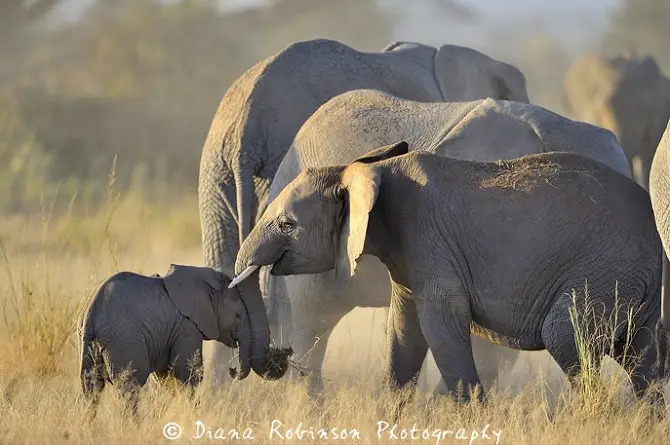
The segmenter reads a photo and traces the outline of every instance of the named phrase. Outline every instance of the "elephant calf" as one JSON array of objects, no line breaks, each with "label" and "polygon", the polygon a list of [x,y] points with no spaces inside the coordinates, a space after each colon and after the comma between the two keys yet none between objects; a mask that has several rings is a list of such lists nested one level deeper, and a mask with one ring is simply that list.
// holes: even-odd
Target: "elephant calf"
[{"label": "elephant calf", "polygon": [[[404,387],[418,374],[427,350],[431,350],[449,392],[453,394],[462,380],[465,400],[470,399],[469,390],[480,384],[471,348],[471,330],[486,339],[519,350],[547,350],[569,378],[578,375],[581,363],[571,311],[574,302],[579,321],[587,317],[587,330],[606,327],[597,320],[619,320],[609,337],[586,338],[596,361],[605,353],[617,360],[630,375],[636,394],[642,397],[651,382],[664,374],[656,367],[658,351],[665,352],[665,338],[657,335],[661,282],[661,241],[655,228],[649,195],[629,178],[596,161],[572,153],[543,153],[495,163],[460,160],[419,151],[408,153],[408,143],[402,142],[376,150],[348,165],[307,168],[275,197],[239,250],[233,287],[260,266],[272,265],[272,275],[319,273],[333,270],[336,278],[345,281],[353,276],[361,255],[373,255],[387,266],[393,283],[388,327],[387,378],[392,387]],[[589,311],[582,296],[573,301],[573,290],[582,294],[588,284]],[[640,354],[639,362],[629,359]]]},{"label": "elephant calf", "polygon": [[[192,388],[202,380],[202,340],[216,340],[232,348],[240,345],[240,370],[230,369],[232,378],[243,379],[249,375],[251,368],[251,334],[247,311],[237,291],[226,290],[231,279],[211,268],[172,264],[164,278],[157,274],[146,276],[123,271],[108,279],[100,288],[90,303],[80,327],[82,346],[80,375],[84,394],[95,403],[106,382],[119,382],[129,395],[133,411],[137,412],[137,392],[153,371],[160,378],[172,373],[178,380]],[[281,378],[288,368],[287,355],[280,351],[275,367],[262,377],[270,379]]]}]

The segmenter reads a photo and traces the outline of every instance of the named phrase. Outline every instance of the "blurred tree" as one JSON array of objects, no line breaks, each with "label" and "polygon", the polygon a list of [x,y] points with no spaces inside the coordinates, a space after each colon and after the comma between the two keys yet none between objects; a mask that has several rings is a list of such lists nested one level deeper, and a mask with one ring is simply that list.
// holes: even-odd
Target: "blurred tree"
[{"label": "blurred tree", "polygon": [[610,26],[603,39],[603,49],[606,53],[613,54],[620,52],[628,53],[647,54],[655,57],[666,73],[670,72],[670,50],[668,46],[670,39],[670,2],[666,0],[623,0],[621,6],[614,12]]},{"label": "blurred tree", "polygon": [[62,0],[0,0],[0,58],[3,62],[0,66],[0,86],[18,73],[29,60],[35,29],[35,24],[46,17]]},{"label": "blurred tree", "polygon": [[393,40],[394,23],[388,11],[375,0],[273,0],[263,6],[231,13],[226,16],[226,21],[232,35],[244,40],[250,50],[254,51],[258,58],[266,57],[280,50],[294,41],[316,38],[327,38],[340,41],[361,50],[374,51],[381,49]]},{"label": "blurred tree", "polygon": [[[402,17],[395,16],[377,0],[271,0],[250,10],[222,11],[222,0],[98,0],[82,11],[78,21],[33,27],[63,0],[0,0],[0,47],[3,35],[11,33],[14,42],[31,42],[18,50],[15,44],[9,52],[15,59],[0,58],[0,96],[5,93],[8,99],[0,104],[0,162],[0,178],[11,164],[13,208],[21,203],[23,190],[31,195],[45,184],[66,183],[81,190],[104,190],[112,160],[117,155],[116,185],[119,189],[140,186],[153,195],[196,190],[200,150],[218,103],[232,81],[255,63],[296,41],[323,37],[338,40],[363,51],[377,51],[394,40],[395,25]],[[437,3],[444,16],[469,21],[474,16],[457,0],[430,0]],[[2,115],[10,116],[15,125],[2,127]]]},{"label": "blurred tree", "polygon": [[31,24],[36,20],[43,17],[63,0],[2,0],[0,3],[0,40],[6,39],[10,34],[22,29]]}]

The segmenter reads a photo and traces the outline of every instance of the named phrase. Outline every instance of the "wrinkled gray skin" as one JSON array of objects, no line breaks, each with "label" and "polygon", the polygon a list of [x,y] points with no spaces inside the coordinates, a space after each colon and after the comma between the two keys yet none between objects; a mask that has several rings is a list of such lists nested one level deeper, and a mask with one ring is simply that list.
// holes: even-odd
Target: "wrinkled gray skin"
[{"label": "wrinkled gray skin", "polygon": [[[146,276],[128,272],[121,272],[109,278],[100,288],[91,301],[80,326],[82,346],[81,369],[81,381],[84,394],[95,403],[106,381],[119,383],[129,393],[132,410],[137,411],[137,392],[152,372],[162,378],[171,372],[180,381],[193,388],[202,379],[202,339],[218,341],[231,348],[240,346],[240,369],[235,378],[244,379],[249,375],[251,367],[251,341],[248,314],[237,290],[228,290],[229,278],[210,268],[179,265],[172,265],[165,276]],[[126,369],[129,379],[117,380]]]},{"label": "wrinkled gray skin", "polygon": [[[450,393],[456,395],[459,379],[464,385],[463,401],[470,400],[467,391],[480,384],[471,349],[471,330],[507,346],[522,350],[547,350],[572,381],[581,368],[570,311],[573,289],[583,294],[586,279],[590,301],[597,320],[620,320],[611,337],[597,337],[588,342],[596,359],[609,353],[629,372],[636,394],[641,397],[657,375],[654,328],[660,316],[661,242],[656,231],[648,193],[630,179],[591,159],[570,153],[544,153],[496,163],[464,161],[416,151],[408,154],[405,141],[375,150],[350,165],[306,169],[276,197],[243,244],[235,263],[238,274],[250,267],[272,265],[272,275],[328,273],[345,282],[355,276],[360,255],[376,256],[388,268],[392,282],[386,371],[387,381],[392,388],[401,388],[414,381],[429,347]],[[624,352],[629,307],[633,311],[631,348]],[[591,333],[601,324],[589,316],[585,329]],[[584,316],[584,299],[577,298],[576,314]],[[639,362],[623,359],[628,356],[642,354]],[[615,307],[617,285],[619,306]]]},{"label": "wrinkled gray skin", "polygon": [[657,228],[663,244],[665,254],[663,258],[663,282],[662,315],[660,326],[666,336],[670,336],[670,266],[668,262],[668,255],[670,255],[670,120],[669,120],[658,146],[651,166],[649,183],[651,200]]},{"label": "wrinkled gray skin", "polygon": [[630,163],[635,181],[648,190],[649,173],[653,156],[670,115],[670,81],[664,76],[655,60],[650,57],[623,57],[607,58],[591,53],[587,53],[574,63],[566,73],[564,80],[564,98],[567,114],[574,118],[610,129],[618,138]]},{"label": "wrinkled gray skin", "polygon": [[[600,161],[630,177],[627,160],[614,135],[609,131],[586,123],[573,121],[535,105],[488,99],[469,102],[439,103],[420,103],[397,98],[375,90],[356,90],[339,95],[321,107],[302,127],[279,169],[270,189],[270,202],[305,168],[347,164],[372,149],[401,140],[408,141],[413,150],[427,151],[460,159],[490,161],[549,151],[563,151],[581,154]],[[312,388],[317,392],[322,385],[320,372],[330,332],[341,318],[355,307],[389,307],[390,284],[386,267],[374,257],[363,257],[357,275],[345,284],[335,281],[331,273],[270,278],[268,305],[273,335],[294,348],[296,359],[303,360],[306,368],[311,370]],[[473,336],[472,341],[476,364],[485,388],[492,386],[502,364],[512,366],[519,356],[517,351],[494,345]],[[442,383],[437,392],[444,392]]]},{"label": "wrinkled gray skin", "polygon": [[[224,96],[215,115],[202,152],[199,183],[199,202],[205,264],[232,276],[235,258],[241,243],[265,207],[268,188],[279,165],[299,128],[317,108],[331,98],[346,91],[359,88],[374,88],[416,101],[443,101],[468,100],[489,97],[528,101],[523,74],[516,68],[471,49],[452,45],[444,45],[438,48],[411,42],[395,42],[378,53],[361,52],[333,40],[318,39],[295,43],[276,54],[256,64],[234,82]],[[255,284],[245,284],[240,290],[250,312],[254,334],[254,370],[262,373],[267,363],[265,359],[269,340],[269,328],[260,292]],[[206,367],[222,368],[230,356],[230,351],[215,343]]]}]

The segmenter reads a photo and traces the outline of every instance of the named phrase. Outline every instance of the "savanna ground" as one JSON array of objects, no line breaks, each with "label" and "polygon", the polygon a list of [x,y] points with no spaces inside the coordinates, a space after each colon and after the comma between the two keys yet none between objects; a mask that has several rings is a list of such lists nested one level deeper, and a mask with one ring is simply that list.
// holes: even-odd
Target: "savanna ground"
[{"label": "savanna ground", "polygon": [[[253,443],[278,443],[283,441],[271,428],[288,439],[288,429],[335,428],[359,431],[360,439],[338,440],[342,443],[427,443],[586,444],[666,444],[670,435],[670,420],[654,420],[647,403],[633,401],[624,375],[606,371],[602,380],[587,372],[583,391],[571,391],[546,353],[525,353],[522,361],[504,375],[485,406],[457,407],[453,402],[418,392],[396,432],[416,426],[419,439],[394,439],[389,429],[377,436],[378,421],[392,423],[393,396],[381,390],[382,330],[380,312],[358,309],[337,326],[327,355],[325,404],[309,399],[304,383],[287,380],[266,382],[253,375],[244,381],[213,389],[205,380],[192,403],[177,384],[151,381],[142,389],[139,422],[132,422],[115,388],[107,386],[94,421],[88,416],[78,377],[79,353],[76,324],[83,302],[106,277],[120,270],[163,273],[170,263],[200,264],[199,230],[195,200],[186,201],[170,208],[149,204],[138,195],[122,197],[109,192],[107,201],[97,213],[73,212],[54,217],[47,202],[38,216],[2,218],[0,225],[2,278],[0,285],[0,444],[96,443],[168,443],[164,434],[176,434],[175,426],[163,431],[167,423],[176,422],[183,428],[180,437],[170,443],[207,443],[216,440],[216,428],[224,428],[224,443],[231,443],[230,429],[255,437]],[[308,433],[300,443],[329,443],[334,439],[311,439]],[[434,361],[429,369],[431,386],[438,381]],[[438,439],[432,435],[451,430]]]},{"label": "savanna ground", "polygon": [[[544,24],[558,25],[555,13],[515,21],[515,12],[483,26],[476,10],[457,0],[424,0],[421,4],[434,4],[430,16],[412,24],[405,20],[418,2],[384,2],[373,0],[278,0],[246,10],[224,12],[208,0],[121,0],[109,1],[45,0],[1,0],[0,5],[0,335],[0,444],[74,444],[169,443],[162,431],[169,421],[183,425],[182,437],[170,443],[209,443],[207,436],[194,440],[198,419],[212,431],[252,428],[256,443],[271,442],[268,432],[275,418],[287,427],[359,429],[361,440],[339,440],[343,443],[437,443],[437,439],[399,440],[376,436],[377,421],[390,421],[391,395],[380,390],[383,336],[381,311],[357,309],[336,327],[327,352],[325,404],[311,402],[303,385],[290,381],[266,382],[253,375],[246,380],[214,390],[205,383],[197,392],[196,403],[190,402],[176,385],[151,382],[142,390],[139,423],[130,421],[117,393],[106,390],[95,421],[88,418],[78,379],[79,354],[75,328],[82,304],[104,279],[117,271],[164,272],[171,263],[199,264],[202,258],[195,192],[200,150],[218,102],[232,81],[253,64],[295,41],[321,37],[336,39],[365,51],[376,51],[394,40],[417,40],[436,45],[451,43],[468,45],[516,65],[526,74],[531,101],[561,113],[561,77],[572,61],[588,49],[637,51],[654,55],[668,73],[670,61],[667,49],[669,8],[667,0],[628,0],[620,2],[607,27],[572,38],[575,28],[591,29],[590,17],[570,17],[561,35],[546,32]],[[496,443],[495,430],[504,444],[667,444],[670,439],[670,420],[651,420],[648,404],[632,401],[625,375],[608,371],[604,382],[587,371],[582,391],[571,391],[552,360],[544,352],[524,353],[521,362],[504,374],[486,406],[457,407],[449,401],[419,393],[409,407],[400,427],[451,431],[439,443]],[[88,3],[76,20],[48,22],[58,6]],[[476,45],[459,34],[465,28],[484,38]],[[469,440],[488,425],[488,439]],[[430,363],[430,387],[437,382],[436,367]],[[118,175],[107,176],[111,164],[118,160]],[[298,443],[329,443],[306,438]],[[382,3],[396,3],[393,9],[382,7]]]}]

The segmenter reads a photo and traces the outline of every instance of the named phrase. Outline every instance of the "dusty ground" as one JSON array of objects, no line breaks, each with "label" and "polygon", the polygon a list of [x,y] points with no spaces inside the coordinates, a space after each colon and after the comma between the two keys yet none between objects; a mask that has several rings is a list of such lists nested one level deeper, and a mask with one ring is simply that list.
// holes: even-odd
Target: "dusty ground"
[{"label": "dusty ground", "polygon": [[[149,273],[165,271],[170,262],[196,264],[201,262],[197,221],[180,217],[184,214],[198,214],[192,209],[183,209],[176,215],[159,212],[133,202],[121,204],[114,214],[84,218],[0,220],[0,412],[0,444],[73,443],[77,444],[160,443],[234,443],[235,429],[245,443],[380,443],[447,444],[451,443],[560,444],[667,444],[670,437],[670,419],[652,420],[648,404],[631,401],[626,382],[620,385],[607,379],[604,385],[597,382],[582,393],[568,391],[556,366],[545,352],[524,353],[521,362],[501,378],[499,387],[490,393],[489,405],[459,408],[449,401],[419,393],[407,410],[407,416],[393,432],[390,407],[393,396],[379,389],[382,354],[382,313],[374,310],[356,310],[336,327],[326,358],[325,371],[327,386],[323,404],[310,400],[302,383],[289,381],[265,382],[253,376],[242,382],[216,389],[203,385],[197,392],[196,403],[190,402],[176,385],[151,382],[142,391],[140,421],[132,423],[114,389],[105,393],[96,419],[88,418],[78,381],[78,347],[74,330],[80,304],[107,276],[121,269]],[[437,383],[437,371],[431,359],[428,368],[430,387]],[[606,375],[620,376],[610,362]],[[181,427],[179,439],[169,442],[165,435],[176,435]],[[328,438],[317,438],[325,427]],[[292,429],[304,430],[301,436]],[[317,437],[311,439],[310,427]]]}]

